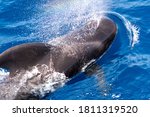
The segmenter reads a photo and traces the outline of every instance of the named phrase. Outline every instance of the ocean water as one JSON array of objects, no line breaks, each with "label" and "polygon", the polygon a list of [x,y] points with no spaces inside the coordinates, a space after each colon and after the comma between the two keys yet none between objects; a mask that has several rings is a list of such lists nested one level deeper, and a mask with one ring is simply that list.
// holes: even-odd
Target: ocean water
[{"label": "ocean water", "polygon": [[[150,34],[150,17],[149,13],[150,9],[150,4],[149,0],[118,0],[116,1],[110,0],[46,0],[0,0],[0,53],[9,48],[15,45],[23,43],[32,42],[47,42],[52,39],[63,35],[68,33],[73,30],[75,30],[80,27],[86,22],[91,19],[97,19],[101,16],[106,16],[113,20],[117,25],[118,29],[117,34],[114,41],[111,46],[104,55],[97,60],[94,64],[90,65],[87,69],[90,73],[87,74],[83,72],[79,73],[75,76],[62,87],[58,89],[52,93],[48,94],[44,99],[57,100],[78,100],[83,100],[81,99],[90,100],[103,100],[134,99],[132,100],[141,99],[150,99],[150,44],[149,40]],[[9,71],[1,70],[2,74],[7,75]]]}]

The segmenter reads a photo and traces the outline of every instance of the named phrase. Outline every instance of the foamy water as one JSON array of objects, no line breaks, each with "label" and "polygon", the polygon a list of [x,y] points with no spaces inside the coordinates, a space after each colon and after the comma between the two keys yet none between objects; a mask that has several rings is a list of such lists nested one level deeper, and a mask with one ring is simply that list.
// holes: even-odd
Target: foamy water
[{"label": "foamy water", "polygon": [[68,80],[68,79],[63,73],[59,73],[52,70],[53,69],[48,68],[48,66],[44,65],[38,65],[31,68],[29,69],[31,70],[24,70],[18,71],[17,75],[13,77],[10,78],[10,77],[6,79],[6,81],[1,83],[0,86],[1,87],[0,92],[0,99],[26,99],[31,96],[32,97],[42,98],[44,96],[48,93],[53,92],[57,89],[63,86]]}]

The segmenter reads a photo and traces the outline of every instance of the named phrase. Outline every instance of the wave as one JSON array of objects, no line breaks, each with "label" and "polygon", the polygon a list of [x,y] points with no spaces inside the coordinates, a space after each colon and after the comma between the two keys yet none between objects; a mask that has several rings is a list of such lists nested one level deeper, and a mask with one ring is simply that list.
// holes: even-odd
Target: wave
[{"label": "wave", "polygon": [[139,31],[139,28],[135,25],[133,24],[122,15],[118,13],[114,12],[108,12],[106,13],[110,13],[115,15],[122,20],[122,21],[126,28],[128,32],[128,36],[130,40],[130,43],[131,47],[135,47],[133,46],[139,42],[140,29]]}]

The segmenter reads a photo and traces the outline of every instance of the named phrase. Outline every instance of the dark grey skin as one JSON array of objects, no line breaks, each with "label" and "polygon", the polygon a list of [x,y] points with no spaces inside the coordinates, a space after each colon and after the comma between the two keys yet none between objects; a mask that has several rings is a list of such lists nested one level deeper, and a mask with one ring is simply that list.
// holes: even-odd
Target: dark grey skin
[{"label": "dark grey skin", "polygon": [[117,29],[115,23],[111,20],[107,18],[102,18],[100,23],[98,25],[98,22],[94,21],[94,20],[88,23],[82,28],[78,30],[59,38],[51,41],[49,44],[41,43],[28,43],[20,45],[10,48],[2,53],[1,55],[0,53],[0,67],[2,68],[6,68],[10,70],[10,76],[12,76],[16,75],[16,71],[19,70],[24,69],[26,70],[33,66],[34,66],[38,64],[45,64],[49,66],[52,66],[55,71],[57,72],[64,73],[67,77],[71,77],[81,70],[82,67],[91,60],[99,58],[108,48],[111,44],[114,39]]}]

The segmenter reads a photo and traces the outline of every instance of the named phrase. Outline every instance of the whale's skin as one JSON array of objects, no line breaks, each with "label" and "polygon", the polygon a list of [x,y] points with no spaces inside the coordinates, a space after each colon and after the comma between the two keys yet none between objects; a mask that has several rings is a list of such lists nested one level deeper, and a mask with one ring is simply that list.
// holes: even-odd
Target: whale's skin
[{"label": "whale's skin", "polygon": [[[24,86],[28,89],[24,91],[24,88],[20,88],[20,89],[17,93],[15,92],[10,92],[14,90],[12,89],[13,83],[11,78],[15,78],[17,75],[19,71],[24,70],[24,71],[28,70],[34,66],[39,65],[45,65],[47,66],[54,71],[58,73],[64,73],[67,78],[71,78],[72,77],[76,74],[88,63],[92,60],[94,59],[98,59],[110,46],[114,39],[117,31],[117,27],[115,23],[111,20],[109,18],[103,17],[100,21],[100,22],[93,20],[89,22],[84,26],[77,30],[70,32],[70,33],[58,38],[52,40],[47,43],[27,43],[15,46],[8,49],[2,53],[0,55],[0,68],[5,68],[9,70],[10,72],[10,83],[8,78],[8,84],[7,85],[3,84],[1,88],[0,93],[1,94],[0,99],[41,99],[36,94],[36,96],[29,92],[27,91],[31,91],[29,87],[30,87],[30,82]],[[40,84],[41,80],[36,78],[35,77],[34,82],[39,82],[35,84]],[[18,81],[13,84],[17,86]],[[6,93],[6,96],[9,92],[9,96],[4,97]],[[21,80],[20,76],[18,80]]]},{"label": "whale's skin", "polygon": [[86,63],[93,59],[96,59],[102,55],[107,49],[110,45],[114,39],[117,29],[115,23],[111,20],[107,18],[102,18],[99,24],[95,21],[94,20],[90,22],[80,29],[57,39],[55,39],[51,41],[47,44],[43,43],[28,43],[15,46],[5,51],[1,54],[0,55],[0,67],[9,69],[12,76],[15,75],[15,71],[21,69],[28,69],[28,68],[37,64],[44,64],[48,65],[53,64],[53,68],[58,72],[65,73],[66,77],[71,77],[77,73]]}]

